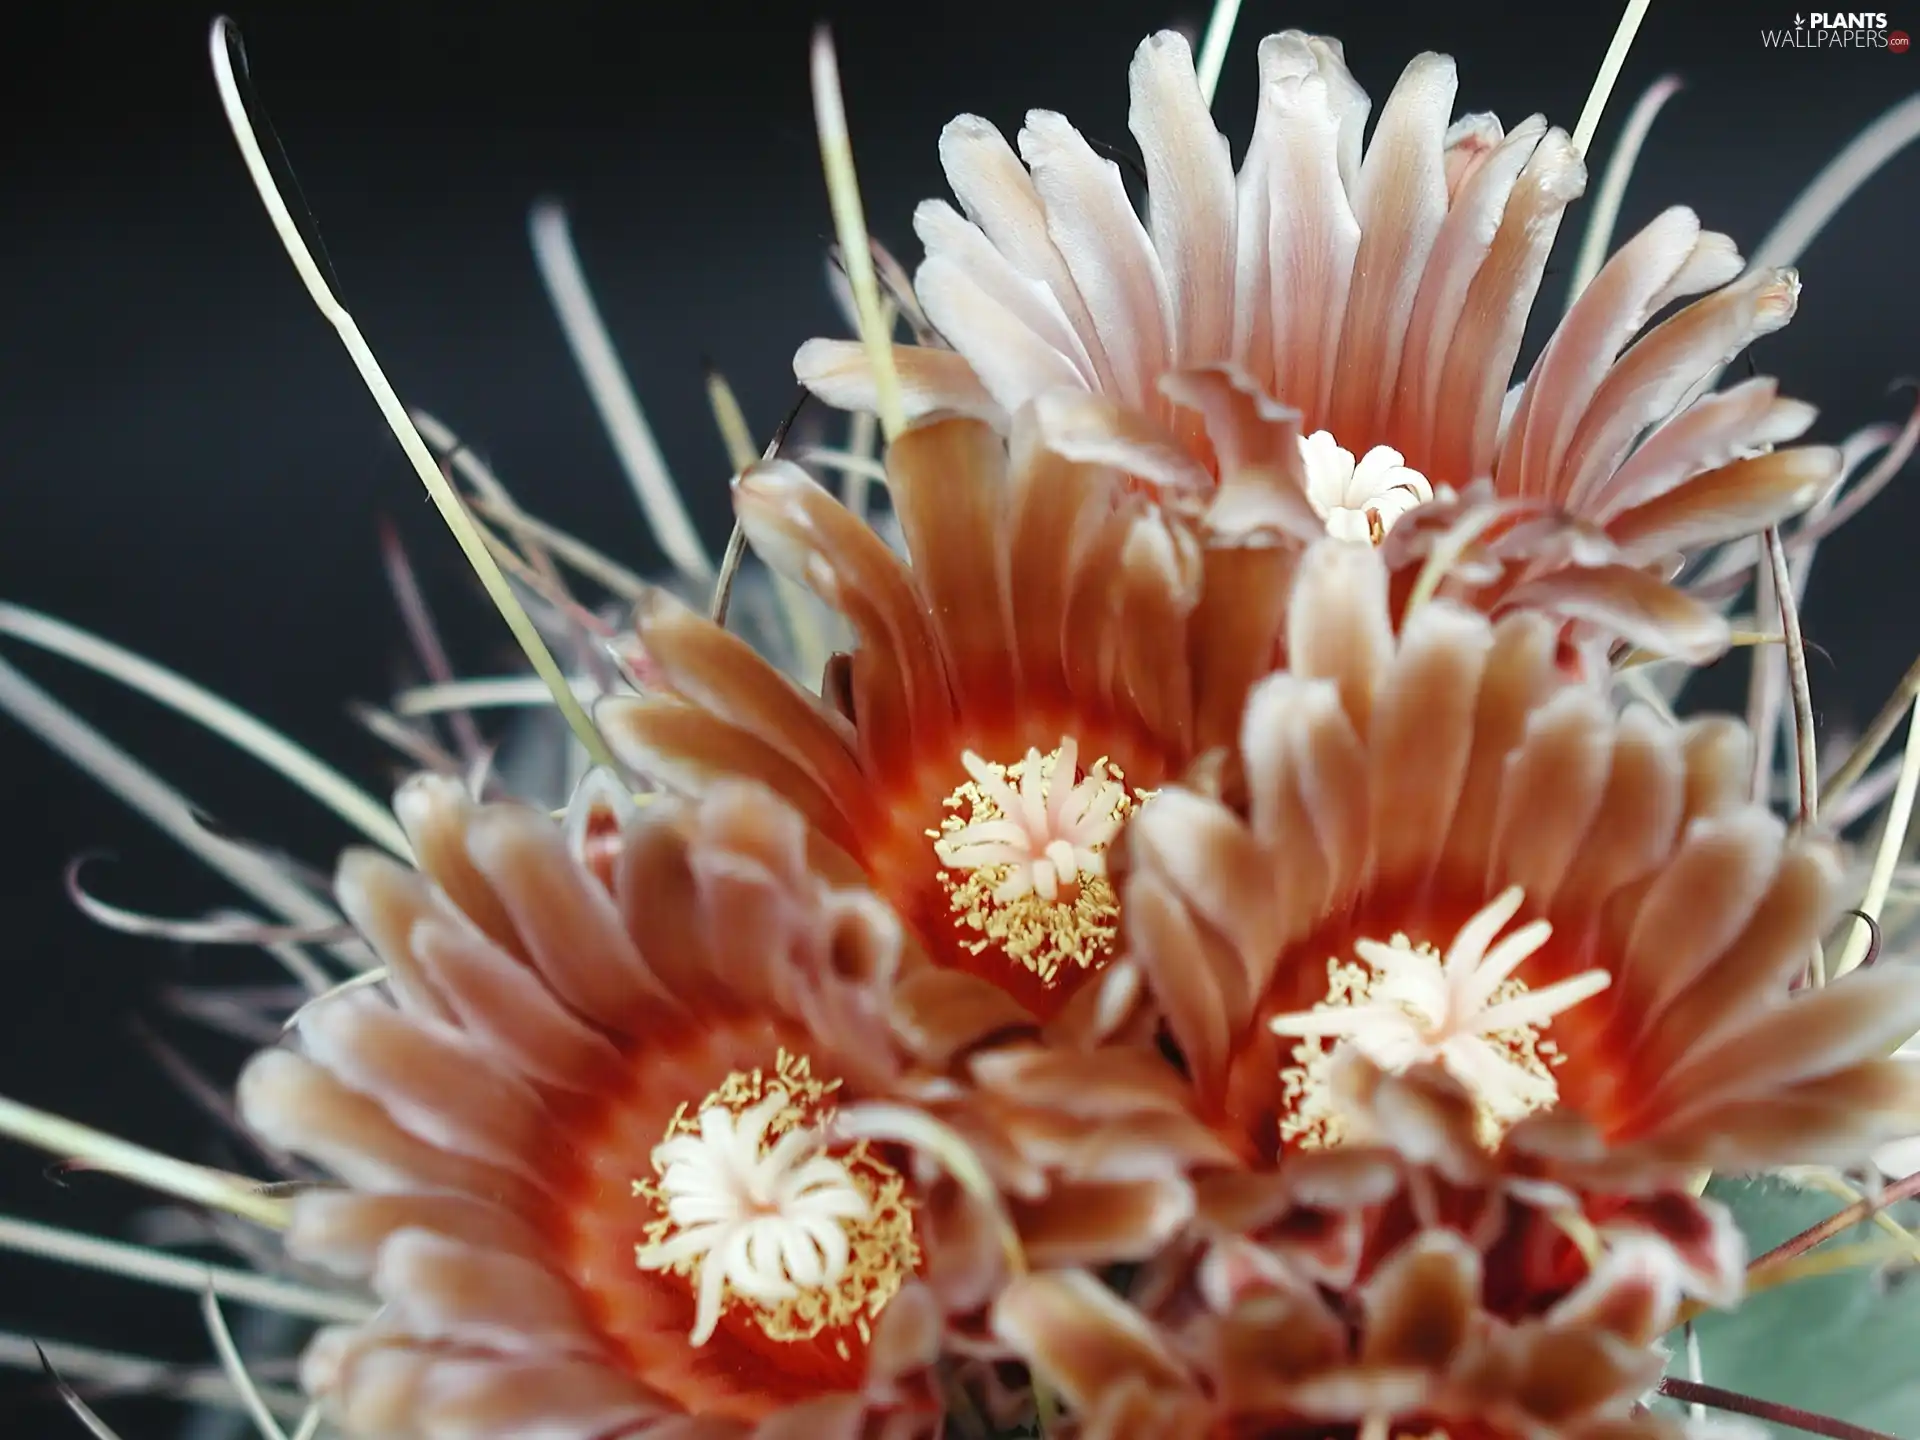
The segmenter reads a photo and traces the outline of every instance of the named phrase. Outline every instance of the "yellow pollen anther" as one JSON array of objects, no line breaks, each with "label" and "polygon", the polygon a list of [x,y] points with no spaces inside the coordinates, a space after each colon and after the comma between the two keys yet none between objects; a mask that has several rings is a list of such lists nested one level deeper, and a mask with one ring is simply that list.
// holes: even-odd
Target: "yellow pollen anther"
[{"label": "yellow pollen anther", "polygon": [[[850,1326],[863,1343],[871,1338],[871,1324],[920,1259],[902,1177],[861,1141],[829,1156],[825,1132],[839,1083],[814,1079],[808,1059],[780,1050],[772,1076],[760,1070],[734,1073],[695,1109],[682,1104],[651,1157],[656,1179],[634,1181],[635,1194],[652,1202],[658,1212],[635,1256],[640,1269],[685,1275],[695,1289],[696,1313],[691,1339],[696,1346],[707,1343],[730,1304],[745,1308],[762,1333],[777,1341],[808,1341],[826,1330]],[[844,1358],[849,1352],[844,1336],[835,1345]]]},{"label": "yellow pollen anther", "polygon": [[1339,445],[1331,433],[1322,429],[1299,440],[1308,498],[1334,538],[1379,545],[1396,520],[1409,511],[1435,497],[1427,477],[1405,466],[1403,454],[1387,446],[1375,446],[1356,462],[1353,454]]},{"label": "yellow pollen anther", "polygon": [[1289,1109],[1282,1120],[1282,1139],[1317,1149],[1349,1140],[1350,1118],[1340,1112],[1328,1079],[1336,1044],[1347,1044],[1387,1072],[1398,1073],[1420,1063],[1438,1063],[1466,1088],[1476,1101],[1478,1138],[1490,1149],[1519,1118],[1551,1106],[1559,1096],[1551,1068],[1564,1060],[1546,1033],[1555,1016],[1608,988],[1612,976],[1598,967],[1534,991],[1512,973],[1552,935],[1549,922],[1535,919],[1495,942],[1525,900],[1520,887],[1510,887],[1461,926],[1443,958],[1435,946],[1396,933],[1388,943],[1362,938],[1353,946],[1359,961],[1329,958],[1329,995],[1310,1011],[1279,1014],[1268,1022],[1274,1034],[1300,1039],[1281,1078]]},{"label": "yellow pollen anther", "polygon": [[1079,777],[1077,741],[1068,736],[1049,755],[1030,748],[1024,759],[1002,767],[967,750],[961,760],[970,778],[948,796],[941,828],[929,831],[957,926],[976,933],[962,943],[976,955],[993,945],[1051,985],[1069,964],[1088,970],[1107,957],[1114,938],[1119,905],[1106,875],[1104,852],[1131,811],[1148,796],[1130,792],[1119,769],[1102,756]]}]

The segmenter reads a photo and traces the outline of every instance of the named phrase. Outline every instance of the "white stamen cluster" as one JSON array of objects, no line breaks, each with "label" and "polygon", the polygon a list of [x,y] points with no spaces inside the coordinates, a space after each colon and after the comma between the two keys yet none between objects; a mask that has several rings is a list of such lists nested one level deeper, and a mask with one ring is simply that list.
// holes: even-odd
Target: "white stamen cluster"
[{"label": "white stamen cluster", "polygon": [[1308,499],[1334,538],[1378,545],[1395,522],[1408,511],[1435,498],[1427,477],[1405,466],[1403,454],[1387,446],[1374,446],[1356,463],[1354,455],[1339,445],[1331,433],[1322,429],[1300,439]]},{"label": "white stamen cluster", "polygon": [[[1538,1060],[1537,1032],[1559,1014],[1609,987],[1611,975],[1598,967],[1536,990],[1527,989],[1512,973],[1552,935],[1550,922],[1536,919],[1493,943],[1524,902],[1522,889],[1510,887],[1461,926],[1445,955],[1398,934],[1388,944],[1361,938],[1354,951],[1372,972],[1363,995],[1348,1003],[1324,1003],[1310,1011],[1276,1015],[1269,1023],[1274,1034],[1307,1039],[1333,1038],[1351,1045],[1380,1068],[1396,1074],[1422,1062],[1439,1063],[1474,1095],[1479,1110],[1499,1131],[1557,1099],[1557,1087]],[[1517,1063],[1516,1053],[1532,1058],[1534,1064]]]},{"label": "white stamen cluster", "polygon": [[795,1128],[767,1146],[766,1130],[789,1105],[786,1093],[775,1088],[753,1107],[737,1114],[720,1104],[707,1106],[698,1116],[699,1133],[675,1135],[654,1148],[652,1159],[673,1233],[637,1253],[641,1269],[663,1271],[690,1259],[696,1263],[697,1307],[691,1342],[701,1346],[714,1334],[727,1290],[769,1308],[807,1289],[825,1290],[839,1284],[852,1254],[846,1224],[867,1218],[869,1206],[844,1164],[821,1153],[818,1132]]},{"label": "white stamen cluster", "polygon": [[1120,829],[1126,786],[1108,775],[1104,759],[1095,763],[1082,781],[1072,781],[1077,767],[1077,741],[1064,737],[1048,767],[1037,749],[1028,750],[1017,791],[982,758],[968,750],[961,759],[974,785],[999,813],[997,818],[976,821],[944,833],[935,841],[935,854],[944,866],[969,871],[994,866],[1011,867],[991,898],[1004,905],[1031,893],[1050,903],[1060,897],[1061,887],[1105,874],[1103,850]]}]

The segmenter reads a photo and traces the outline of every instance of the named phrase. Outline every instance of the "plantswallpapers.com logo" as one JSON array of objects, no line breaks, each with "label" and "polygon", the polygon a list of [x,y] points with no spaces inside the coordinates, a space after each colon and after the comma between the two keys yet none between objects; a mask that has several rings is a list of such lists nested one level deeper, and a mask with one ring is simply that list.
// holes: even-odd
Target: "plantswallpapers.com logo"
[{"label": "plantswallpapers.com logo", "polygon": [[1817,12],[1803,13],[1795,12],[1792,28],[1762,29],[1762,42],[1765,47],[1781,49],[1876,49],[1905,54],[1911,44],[1905,32],[1889,28],[1885,12]]}]

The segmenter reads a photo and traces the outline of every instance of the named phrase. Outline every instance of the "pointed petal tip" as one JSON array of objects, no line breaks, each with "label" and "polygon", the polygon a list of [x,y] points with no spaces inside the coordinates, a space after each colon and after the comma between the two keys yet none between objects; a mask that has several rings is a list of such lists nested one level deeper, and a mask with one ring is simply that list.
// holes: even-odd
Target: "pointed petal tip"
[{"label": "pointed petal tip", "polygon": [[1178,30],[1163,28],[1142,40],[1134,54],[1132,65],[1136,72],[1143,65],[1155,62],[1170,63],[1183,63],[1189,71],[1193,69],[1192,47],[1188,38]]},{"label": "pointed petal tip", "polygon": [[942,129],[941,140],[943,144],[950,138],[957,141],[966,141],[1003,138],[997,126],[981,116],[970,113],[961,113],[950,119]]},{"label": "pointed petal tip", "polygon": [[426,882],[412,867],[375,848],[356,846],[345,850],[336,862],[332,892],[343,914],[356,929],[368,935],[377,934],[397,943],[404,931],[394,932],[392,920],[419,912]]},{"label": "pointed petal tip", "polygon": [[559,839],[557,828],[545,814],[519,804],[491,804],[478,807],[466,827],[466,846],[470,859],[482,873],[491,877],[513,866],[533,849],[545,848]]},{"label": "pointed petal tip", "polygon": [[396,787],[391,803],[395,814],[404,828],[410,831],[431,819],[436,811],[465,804],[469,798],[465,785],[454,777],[431,772],[416,772]]}]

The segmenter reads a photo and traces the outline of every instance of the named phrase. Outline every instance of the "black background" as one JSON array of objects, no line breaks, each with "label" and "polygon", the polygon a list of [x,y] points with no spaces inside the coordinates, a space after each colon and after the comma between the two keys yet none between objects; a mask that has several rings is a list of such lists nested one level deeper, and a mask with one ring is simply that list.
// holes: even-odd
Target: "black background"
[{"label": "black background", "polygon": [[[1127,148],[1125,67],[1139,37],[1166,23],[1198,29],[1205,0],[864,6],[703,2],[695,5],[241,7],[256,79],[356,315],[404,397],[441,415],[487,453],[527,506],[639,567],[657,561],[543,298],[524,236],[528,202],[548,193],[568,201],[586,267],[667,455],[716,551],[723,539],[724,459],[700,389],[704,358],[723,368],[762,434],[792,401],[791,351],[838,324],[821,277],[829,227],[805,80],[809,24],[834,20],[871,224],[911,264],[911,204],[944,191],[933,144],[945,118],[972,109],[1012,133],[1030,106],[1063,109],[1091,136]],[[255,201],[217,111],[200,5],[41,5],[0,40],[0,596],[52,612],[173,666],[246,706],[380,790],[390,762],[345,716],[343,701],[387,692],[401,651],[374,544],[380,516],[397,521],[469,673],[501,664],[504,640],[332,335],[308,303]],[[146,826],[1,719],[0,1092],[157,1144],[217,1159],[206,1123],[133,1038],[164,983],[267,977],[266,961],[107,936],[73,913],[61,893],[62,864],[94,846],[119,856],[97,882],[118,901],[185,915],[231,898]],[[1639,90],[1669,69],[1689,84],[1659,122],[1628,198],[1622,233],[1680,201],[1751,248],[1828,156],[1920,80],[1920,56],[1763,50],[1759,29],[1791,23],[1787,6],[1655,3],[1600,136],[1599,156]],[[1248,0],[1216,110],[1238,153],[1253,110],[1253,40],[1285,25],[1337,33],[1375,106],[1414,51],[1444,48],[1461,60],[1461,106],[1517,118],[1538,109],[1570,128],[1617,17],[1615,6],[1287,4]],[[1881,175],[1806,256],[1800,318],[1757,348],[1759,366],[1822,407],[1825,438],[1901,412],[1888,384],[1920,369],[1914,153]],[[1910,478],[1822,554],[1811,603],[1815,695],[1827,722],[1863,719],[1911,658],[1917,499]],[[302,796],[178,720],[62,664],[6,652],[233,826],[324,864],[347,834]],[[189,1298],[10,1260],[0,1263],[0,1327],[199,1361],[208,1354]],[[0,1148],[0,1211],[119,1234],[134,1204],[124,1187],[95,1177],[50,1184],[37,1158]],[[79,1434],[34,1382],[0,1374],[0,1434]],[[1566,226],[1543,314],[1555,313],[1583,210]],[[167,1432],[162,1410],[113,1409],[129,1438]]]}]

